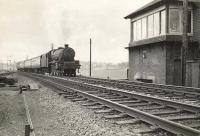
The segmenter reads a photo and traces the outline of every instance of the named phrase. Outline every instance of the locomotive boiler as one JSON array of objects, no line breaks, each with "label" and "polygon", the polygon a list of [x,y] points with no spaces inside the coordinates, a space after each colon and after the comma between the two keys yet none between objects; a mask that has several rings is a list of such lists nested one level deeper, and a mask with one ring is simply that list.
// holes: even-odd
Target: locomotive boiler
[{"label": "locomotive boiler", "polygon": [[75,55],[75,51],[66,44],[65,47],[66,48],[59,47],[58,49],[54,50],[51,51],[51,59],[52,61],[50,62],[51,66],[51,72],[53,75],[56,74],[61,75],[76,76],[76,69],[79,69],[80,67],[79,61],[75,60],[74,59]]},{"label": "locomotive boiler", "polygon": [[20,71],[30,72],[43,73],[48,73],[51,75],[58,75],[62,76],[63,75],[72,76],[76,76],[76,69],[77,71],[80,67],[80,65],[79,61],[74,59],[75,57],[75,51],[66,44],[64,48],[62,47],[57,48],[59,49],[54,49],[46,53],[34,58],[22,61],[17,63],[17,69]]}]

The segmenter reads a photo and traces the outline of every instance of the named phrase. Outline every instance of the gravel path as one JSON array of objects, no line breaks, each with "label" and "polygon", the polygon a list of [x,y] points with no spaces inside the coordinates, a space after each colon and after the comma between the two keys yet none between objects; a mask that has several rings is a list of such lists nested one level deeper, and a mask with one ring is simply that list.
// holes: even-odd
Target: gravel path
[{"label": "gravel path", "polygon": [[[129,126],[125,125],[119,125],[115,124],[113,120],[108,120],[104,119],[102,114],[94,114],[94,111],[87,108],[81,105],[80,103],[72,102],[68,100],[54,92],[50,89],[38,83],[40,87],[39,91],[32,91],[24,92],[26,97],[27,102],[29,107],[30,113],[34,128],[36,136],[141,136],[133,131],[139,130],[140,125]],[[19,79],[19,84],[26,84],[37,83],[27,77],[17,76]]]},{"label": "gravel path", "polygon": [[26,117],[24,105],[22,96],[18,94],[18,91],[12,91],[12,89],[6,88],[0,88],[0,136],[23,136],[24,134],[24,128],[26,121]]}]

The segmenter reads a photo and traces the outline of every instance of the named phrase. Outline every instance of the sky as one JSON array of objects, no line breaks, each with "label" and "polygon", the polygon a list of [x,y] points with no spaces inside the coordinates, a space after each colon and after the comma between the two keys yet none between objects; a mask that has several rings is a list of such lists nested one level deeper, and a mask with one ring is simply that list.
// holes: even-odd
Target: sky
[{"label": "sky", "polygon": [[0,62],[7,62],[7,58],[17,62],[28,58],[32,58],[48,52],[51,48],[51,44],[53,44],[55,49],[67,43],[76,51],[76,60],[89,61],[89,39],[92,38],[92,61],[99,62],[105,62],[118,63],[128,61],[128,51],[124,48],[128,46],[130,38],[130,20],[125,20],[124,17],[153,0],[0,0]]}]

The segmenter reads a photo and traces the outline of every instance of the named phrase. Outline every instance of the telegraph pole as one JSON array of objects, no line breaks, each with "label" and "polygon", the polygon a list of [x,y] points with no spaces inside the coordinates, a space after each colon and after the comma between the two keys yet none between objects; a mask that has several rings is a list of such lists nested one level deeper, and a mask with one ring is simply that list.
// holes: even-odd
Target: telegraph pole
[{"label": "telegraph pole", "polygon": [[182,22],[183,30],[182,42],[181,55],[182,59],[180,60],[182,60],[181,65],[182,63],[182,86],[185,86],[186,84],[186,62],[188,54],[188,0],[183,0],[183,15],[182,13],[183,18]]},{"label": "telegraph pole", "polygon": [[7,71],[11,71],[11,63],[12,59],[11,61],[12,57],[13,56],[7,56]]},{"label": "telegraph pole", "polygon": [[92,41],[90,37],[90,64],[89,75],[91,78],[91,60],[92,50],[91,52]]},{"label": "telegraph pole", "polygon": [[7,58],[7,69],[6,69],[8,72],[8,55]]}]

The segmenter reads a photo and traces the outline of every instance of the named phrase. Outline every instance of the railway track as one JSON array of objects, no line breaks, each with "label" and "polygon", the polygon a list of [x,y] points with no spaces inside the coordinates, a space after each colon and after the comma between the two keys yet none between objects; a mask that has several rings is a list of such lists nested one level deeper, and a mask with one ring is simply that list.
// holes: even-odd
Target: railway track
[{"label": "railway track", "polygon": [[[38,80],[49,86],[56,88],[61,91],[58,92],[65,97],[74,101],[80,101],[81,103],[85,102],[84,105],[89,107],[93,109],[98,109],[98,113],[107,113],[105,118],[112,119],[125,119],[121,122],[125,123],[127,122],[133,124],[140,122],[144,122],[150,125],[149,129],[140,132],[143,133],[150,133],[164,130],[171,133],[179,135],[192,136],[200,136],[200,107],[198,106],[191,105],[163,99],[131,92],[128,92],[120,89],[116,89],[99,85],[92,84],[59,77],[53,77],[35,74],[29,75],[25,74],[25,75]],[[120,124],[120,120],[118,123]]]},{"label": "railway track", "polygon": [[115,88],[124,89],[130,91],[134,91],[139,93],[143,93],[149,95],[162,97],[166,98],[179,100],[183,102],[186,102],[195,104],[199,105],[200,101],[200,90],[199,88],[195,88],[178,86],[167,85],[155,84],[146,83],[129,81],[119,80],[112,80],[95,78],[85,77],[73,77],[74,80],[82,82],[107,86]]}]

